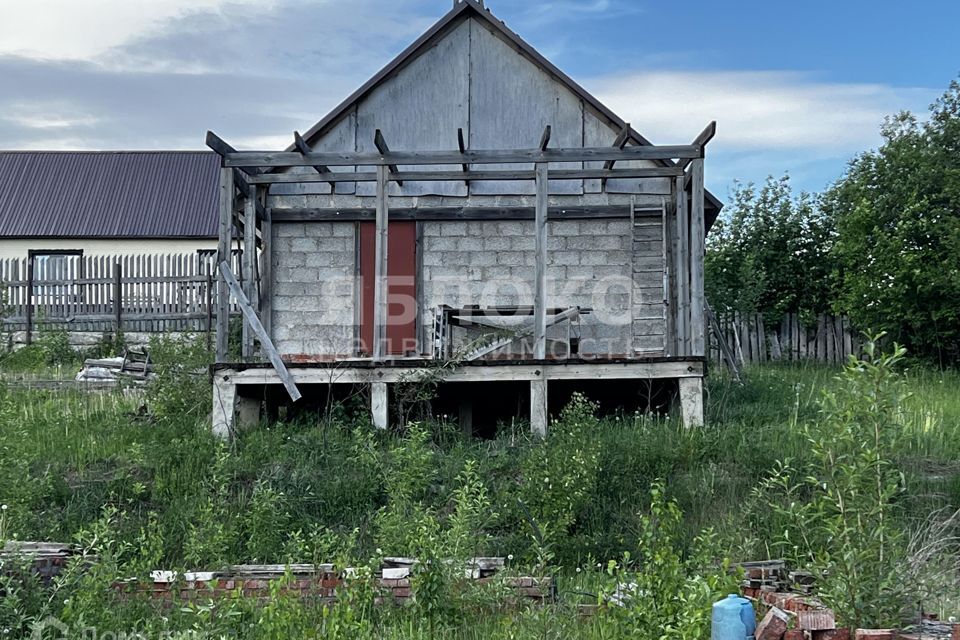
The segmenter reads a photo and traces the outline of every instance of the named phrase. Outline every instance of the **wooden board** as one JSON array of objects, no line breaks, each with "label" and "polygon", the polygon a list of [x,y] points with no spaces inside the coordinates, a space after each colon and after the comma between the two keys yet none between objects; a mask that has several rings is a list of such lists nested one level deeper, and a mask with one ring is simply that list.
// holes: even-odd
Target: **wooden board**
[{"label": "wooden board", "polygon": [[[578,96],[522,55],[481,23],[471,19],[470,82],[470,113],[469,146],[474,149],[506,149],[537,146],[546,126],[553,127],[549,148],[583,147],[583,127],[582,104]],[[478,181],[471,183],[470,194],[535,194],[534,182],[498,182]],[[578,181],[550,182],[550,192],[556,194],[582,194],[582,183]],[[582,163],[552,163],[549,168],[582,168]],[[502,168],[531,169],[529,165],[494,165]]]},{"label": "wooden board", "polygon": [[[378,151],[374,143],[375,130],[380,129],[390,149],[400,151],[424,151],[438,149],[457,149],[457,130],[462,127],[466,131],[469,125],[468,107],[470,26],[464,22],[374,91],[357,106],[356,150],[362,152]],[[390,184],[390,195],[431,195],[467,196],[467,187],[463,181],[450,182],[404,182],[403,186]],[[460,165],[435,165],[429,167],[407,165],[399,167],[402,172],[423,169],[438,170],[460,170]],[[357,195],[374,195],[376,185],[360,182],[357,186]]]}]

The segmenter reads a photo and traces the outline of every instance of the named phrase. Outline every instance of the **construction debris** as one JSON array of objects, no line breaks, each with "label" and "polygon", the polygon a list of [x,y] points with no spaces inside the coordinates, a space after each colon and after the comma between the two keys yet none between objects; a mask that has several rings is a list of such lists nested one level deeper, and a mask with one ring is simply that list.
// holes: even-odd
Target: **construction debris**
[{"label": "construction debris", "polygon": [[153,368],[147,350],[141,350],[127,349],[122,356],[109,358],[89,359],[85,360],[83,367],[75,379],[82,382],[95,381],[99,382],[125,380],[136,382],[146,380],[153,377]]}]

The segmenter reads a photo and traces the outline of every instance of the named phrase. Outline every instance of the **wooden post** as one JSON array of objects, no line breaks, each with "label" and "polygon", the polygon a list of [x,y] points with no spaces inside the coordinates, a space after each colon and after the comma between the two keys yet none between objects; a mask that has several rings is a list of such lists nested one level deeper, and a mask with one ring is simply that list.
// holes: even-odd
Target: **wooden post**
[{"label": "wooden post", "polygon": [[206,288],[205,292],[206,296],[206,322],[205,326],[206,332],[206,348],[209,353],[212,347],[213,310],[213,280],[212,275],[208,272],[206,275]]},{"label": "wooden post", "polygon": [[547,230],[546,225],[548,209],[548,164],[542,162],[536,164],[536,196],[535,219],[535,270],[534,327],[534,358],[539,360],[546,358],[546,286],[547,264]]},{"label": "wooden post", "polygon": [[261,321],[268,334],[273,339],[272,328],[272,212],[265,207],[263,219],[261,225],[261,264],[260,275],[261,279],[260,290],[260,311]]},{"label": "wooden post", "polygon": [[530,423],[531,433],[545,438],[547,432],[548,412],[547,380],[542,376],[530,381]]},{"label": "wooden post", "polygon": [[683,177],[677,177],[676,182],[676,249],[675,260],[677,299],[676,311],[677,317],[677,356],[690,355],[690,331],[689,314],[690,306],[689,285],[690,281],[689,240],[687,200]]},{"label": "wooden post", "polygon": [[121,263],[119,260],[115,262],[114,269],[114,340],[118,342],[122,331],[122,308],[123,304],[122,285],[122,274],[123,272]]},{"label": "wooden post", "polygon": [[373,336],[373,357],[375,361],[383,360],[385,355],[384,348],[388,307],[387,301],[388,289],[388,216],[389,218],[387,196],[388,180],[388,167],[379,164],[377,168],[377,176],[375,234],[375,266]]},{"label": "wooden post", "polygon": [[705,352],[705,336],[704,309],[705,305],[704,278],[705,230],[704,207],[704,161],[702,157],[692,160],[690,169],[692,178],[691,183],[692,191],[691,195],[690,236],[690,294],[691,304],[690,315],[692,356],[703,356]]},{"label": "wooden post", "polygon": [[25,299],[26,299],[25,313],[26,317],[26,337],[25,341],[28,346],[32,343],[33,315],[33,288],[35,258],[33,253],[29,253],[27,267],[27,287]]},{"label": "wooden post", "polygon": [[[256,282],[254,277],[256,258],[256,219],[257,189],[255,185],[250,185],[246,194],[244,210],[243,257],[244,266],[243,270],[246,275],[243,285],[244,292],[254,311],[259,312],[259,296],[255,295]],[[241,355],[244,360],[249,360],[253,357],[254,343],[254,336],[249,322],[244,321],[242,331],[242,342]]]},{"label": "wooden post", "polygon": [[[230,248],[234,186],[233,175],[233,169],[221,168],[220,172],[219,207],[220,218],[219,225],[217,264],[225,261],[230,265]],[[229,289],[223,274],[218,272],[216,335],[216,363],[226,362],[228,357],[229,341]]]}]

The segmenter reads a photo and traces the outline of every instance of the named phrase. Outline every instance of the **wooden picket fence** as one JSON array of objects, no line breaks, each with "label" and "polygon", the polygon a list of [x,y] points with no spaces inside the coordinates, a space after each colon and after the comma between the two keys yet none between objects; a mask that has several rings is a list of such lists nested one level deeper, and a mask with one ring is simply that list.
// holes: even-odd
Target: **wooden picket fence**
[{"label": "wooden picket fence", "polygon": [[[842,364],[850,354],[861,354],[861,337],[851,326],[847,318],[820,314],[810,326],[802,325],[798,314],[786,314],[778,324],[772,324],[761,314],[721,313],[716,314],[716,326],[727,348],[727,353],[732,354],[739,365],[788,360],[812,360],[832,364]],[[719,343],[715,331],[709,331],[710,344],[709,353],[711,360],[724,364],[724,350]]]},{"label": "wooden picket fence", "polygon": [[27,332],[27,343],[35,332],[52,329],[64,329],[71,332],[209,332],[215,329],[216,289],[215,255],[210,254],[189,253],[185,254],[152,254],[116,256],[47,255],[0,260],[0,286],[3,332]]}]

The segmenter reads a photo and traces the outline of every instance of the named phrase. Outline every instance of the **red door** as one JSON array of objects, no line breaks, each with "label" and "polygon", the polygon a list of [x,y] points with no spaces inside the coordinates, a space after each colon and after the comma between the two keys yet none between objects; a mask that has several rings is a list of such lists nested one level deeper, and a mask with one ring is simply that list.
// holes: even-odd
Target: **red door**
[{"label": "red door", "polygon": [[[387,270],[388,308],[385,355],[415,355],[417,351],[416,254],[416,223],[412,221],[390,221],[388,229],[388,266]],[[373,322],[375,275],[375,222],[360,222],[360,269],[362,298],[361,311],[361,353],[365,355],[373,354]]]}]

